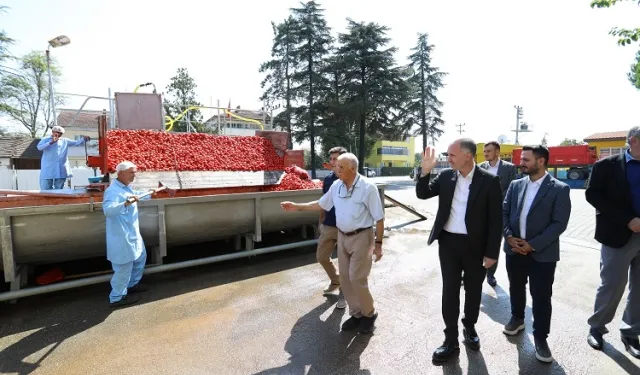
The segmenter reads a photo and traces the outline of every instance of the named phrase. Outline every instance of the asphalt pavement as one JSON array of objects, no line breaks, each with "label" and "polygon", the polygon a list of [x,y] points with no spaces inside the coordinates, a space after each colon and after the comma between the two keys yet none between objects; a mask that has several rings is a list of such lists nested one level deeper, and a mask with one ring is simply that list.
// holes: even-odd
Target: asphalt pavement
[{"label": "asphalt pavement", "polygon": [[497,274],[498,286],[494,289],[485,283],[480,317],[477,327],[482,347],[478,353],[461,346],[460,357],[443,366],[435,366],[431,360],[432,351],[442,343],[441,280],[436,244],[427,247],[426,243],[437,202],[416,200],[413,184],[408,178],[379,179],[389,184],[388,194],[425,214],[429,220],[406,225],[416,217],[397,207],[387,209],[387,224],[390,228],[383,259],[374,265],[370,279],[370,286],[379,314],[376,331],[370,337],[340,332],[340,323],[348,318],[348,312],[334,308],[337,296],[323,297],[322,292],[328,281],[321,267],[315,263],[314,249],[303,249],[148,276],[144,281],[152,287],[137,305],[117,310],[107,307],[108,284],[99,285],[20,300],[16,305],[0,304],[0,373],[79,374],[372,374],[640,374],[640,362],[626,353],[617,332],[626,298],[618,310],[603,352],[594,351],[586,344],[587,324],[598,284],[599,254],[597,243],[593,240],[594,212],[584,200],[584,190],[572,191],[573,210],[570,225],[562,240],[562,252],[554,286],[552,331],[549,342],[555,361],[551,364],[544,364],[535,359],[531,324],[531,309],[527,307],[526,332],[514,338],[505,337],[501,329],[510,316],[507,274],[502,260]]}]

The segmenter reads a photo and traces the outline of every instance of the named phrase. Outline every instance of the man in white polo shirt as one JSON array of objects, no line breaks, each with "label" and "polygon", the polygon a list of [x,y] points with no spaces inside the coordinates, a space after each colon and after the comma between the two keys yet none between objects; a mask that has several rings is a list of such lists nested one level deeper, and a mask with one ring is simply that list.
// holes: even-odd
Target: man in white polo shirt
[{"label": "man in white polo shirt", "polygon": [[[335,209],[338,232],[338,254],[340,285],[348,304],[351,317],[342,324],[342,330],[347,331],[359,328],[360,333],[367,334],[372,332],[377,315],[368,285],[368,277],[371,270],[374,253],[376,262],[382,258],[382,242],[384,231],[384,212],[382,203],[376,186],[358,173],[358,159],[353,153],[345,153],[338,157],[338,171],[339,181],[334,182],[328,192],[317,201],[305,203],[282,202],[281,206],[288,211],[315,211]],[[373,227],[375,223],[375,234]]]}]

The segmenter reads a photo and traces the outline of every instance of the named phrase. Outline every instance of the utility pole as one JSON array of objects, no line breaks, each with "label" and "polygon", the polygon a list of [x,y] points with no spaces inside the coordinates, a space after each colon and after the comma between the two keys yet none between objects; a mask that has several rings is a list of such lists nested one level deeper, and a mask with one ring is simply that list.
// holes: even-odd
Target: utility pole
[{"label": "utility pole", "polygon": [[515,142],[516,145],[519,145],[519,134],[521,133],[528,132],[532,132],[529,128],[528,124],[524,123],[520,124],[520,120],[522,119],[523,115],[523,108],[519,106],[515,105],[514,106],[517,114],[516,119],[516,126],[515,130],[511,130],[516,133]]},{"label": "utility pole", "polygon": [[458,131],[461,136],[463,132],[464,132],[466,131],[462,128],[466,126],[466,123],[460,123],[462,124],[458,124],[455,126],[459,128]]}]

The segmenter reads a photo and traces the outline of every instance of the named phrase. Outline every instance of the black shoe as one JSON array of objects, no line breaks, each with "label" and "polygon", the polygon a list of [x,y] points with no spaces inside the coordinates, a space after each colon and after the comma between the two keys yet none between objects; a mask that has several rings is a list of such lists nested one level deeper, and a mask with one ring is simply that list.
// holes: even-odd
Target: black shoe
[{"label": "black shoe", "polygon": [[519,319],[512,316],[510,320],[505,326],[503,330],[503,334],[504,333],[511,336],[515,335],[520,331],[525,329],[525,326],[524,319]]},{"label": "black shoe", "polygon": [[602,350],[603,348],[603,334],[597,330],[591,329],[587,339],[588,344],[594,349],[598,350]]},{"label": "black shoe", "polygon": [[342,324],[342,331],[349,331],[358,328],[363,318],[359,318],[352,316]]},{"label": "black shoe", "polygon": [[114,308],[119,307],[130,305],[137,303],[139,301],[139,297],[127,295],[125,295],[121,300],[116,302],[110,303],[110,306]]},{"label": "black shoe", "polygon": [[487,281],[490,286],[495,287],[497,285],[497,281],[495,277],[491,275],[488,275],[487,277]]},{"label": "black shoe", "polygon": [[457,341],[450,341],[446,340],[443,345],[439,347],[434,351],[432,359],[437,362],[445,362],[453,356],[459,353],[459,345]]},{"label": "black shoe", "polygon": [[476,351],[480,349],[480,340],[476,331],[474,327],[464,327],[463,330],[464,343],[471,349]]},{"label": "black shoe", "polygon": [[632,338],[622,337],[621,339],[625,346],[625,348],[629,354],[630,354],[634,357],[640,359],[640,340],[636,337],[637,338]]},{"label": "black shoe", "polygon": [[549,363],[553,362],[553,358],[551,352],[547,343],[546,339],[542,339],[534,338],[535,344],[536,358],[542,362]]},{"label": "black shoe", "polygon": [[360,328],[359,332],[362,334],[368,334],[372,333],[375,328],[374,324],[378,316],[378,313],[373,313],[375,314],[371,317],[365,317],[361,318],[361,321],[359,327]]},{"label": "black shoe", "polygon": [[148,286],[144,284],[139,283],[137,284],[131,288],[128,288],[128,293],[131,294],[139,293],[148,291],[149,289],[149,287]]}]

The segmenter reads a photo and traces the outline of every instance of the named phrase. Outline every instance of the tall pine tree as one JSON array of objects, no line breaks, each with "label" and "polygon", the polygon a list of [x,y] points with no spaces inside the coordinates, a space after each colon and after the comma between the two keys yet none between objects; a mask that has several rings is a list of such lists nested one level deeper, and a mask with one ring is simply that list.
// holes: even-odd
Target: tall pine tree
[{"label": "tall pine tree", "polygon": [[260,68],[260,73],[268,73],[260,85],[264,91],[260,99],[265,102],[268,108],[274,108],[276,102],[285,101],[285,110],[277,114],[274,119],[276,126],[286,129],[288,136],[288,147],[290,150],[293,146],[292,137],[293,132],[292,125],[292,103],[294,99],[293,95],[292,78],[298,64],[293,55],[293,50],[297,43],[297,35],[296,31],[298,27],[297,21],[291,16],[283,22],[277,25],[272,22],[274,36],[271,54],[272,59],[262,64]]},{"label": "tall pine tree", "polygon": [[341,45],[338,50],[338,55],[342,57],[345,65],[345,109],[354,120],[357,125],[358,145],[358,158],[360,162],[360,173],[363,173],[364,161],[369,154],[372,146],[378,139],[399,139],[404,131],[399,122],[399,112],[409,93],[408,86],[403,79],[401,69],[395,66],[394,54],[397,48],[387,46],[391,39],[386,36],[388,27],[372,23],[358,22],[348,19],[347,32],[339,35]]},{"label": "tall pine tree", "polygon": [[[323,64],[330,50],[332,41],[329,28],[324,17],[323,11],[315,1],[310,1],[306,3],[301,3],[301,8],[291,8],[292,15],[296,22],[296,38],[297,44],[294,49],[293,58],[301,67],[293,74],[292,79],[295,85],[295,95],[303,104],[296,108],[296,115],[301,125],[301,129],[297,134],[296,140],[310,139],[311,165],[316,165],[316,139],[315,122],[319,115],[314,103],[320,100],[327,85],[326,77],[322,75]],[[316,178],[315,167],[312,171],[312,178]]]},{"label": "tall pine tree", "polygon": [[428,34],[422,33],[418,35],[418,41],[416,46],[412,48],[413,53],[409,57],[410,62],[409,67],[413,72],[412,76],[408,80],[411,87],[411,96],[408,104],[405,110],[406,121],[405,125],[408,132],[412,131],[418,124],[418,129],[414,134],[421,134],[423,139],[423,150],[427,147],[429,136],[435,141],[444,133],[442,127],[444,124],[441,108],[443,104],[437,97],[437,91],[444,86],[443,79],[447,74],[439,70],[439,68],[432,66],[431,54],[436,46],[428,44]]}]

